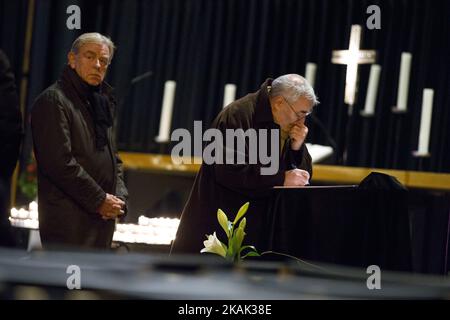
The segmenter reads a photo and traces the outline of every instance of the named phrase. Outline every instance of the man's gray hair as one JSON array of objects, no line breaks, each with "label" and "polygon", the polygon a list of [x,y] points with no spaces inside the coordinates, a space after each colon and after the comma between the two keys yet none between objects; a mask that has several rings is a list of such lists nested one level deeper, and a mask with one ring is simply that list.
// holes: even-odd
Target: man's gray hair
[{"label": "man's gray hair", "polygon": [[286,74],[274,79],[271,85],[270,95],[271,97],[282,96],[290,103],[295,103],[300,97],[304,97],[311,102],[313,106],[318,104],[319,102],[316,96],[312,87],[305,78],[297,74]]},{"label": "man's gray hair", "polygon": [[109,52],[110,56],[109,62],[111,62],[114,54],[115,48],[115,46],[113,42],[107,37],[99,33],[85,33],[81,35],[73,42],[71,49],[71,51],[77,54],[82,46],[88,43],[104,44],[109,48]]}]

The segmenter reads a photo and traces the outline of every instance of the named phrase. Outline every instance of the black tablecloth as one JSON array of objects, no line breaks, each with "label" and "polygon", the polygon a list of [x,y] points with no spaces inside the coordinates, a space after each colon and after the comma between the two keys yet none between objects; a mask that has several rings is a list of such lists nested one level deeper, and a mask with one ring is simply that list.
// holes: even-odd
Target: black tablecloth
[{"label": "black tablecloth", "polygon": [[376,265],[387,270],[412,271],[410,224],[408,213],[408,192],[401,190],[363,190],[354,186],[342,187],[314,188],[274,189],[270,208],[268,208],[268,238],[267,249],[294,256],[302,259],[362,267]]}]

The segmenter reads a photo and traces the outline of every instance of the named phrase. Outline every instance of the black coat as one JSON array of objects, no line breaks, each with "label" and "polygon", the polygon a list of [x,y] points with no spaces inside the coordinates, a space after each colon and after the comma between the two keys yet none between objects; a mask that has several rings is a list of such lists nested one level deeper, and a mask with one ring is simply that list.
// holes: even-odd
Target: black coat
[{"label": "black coat", "polygon": [[0,49],[0,246],[13,246],[13,239],[8,218],[9,214],[9,196],[10,178],[16,165],[19,155],[20,147],[23,134],[22,131],[22,119],[19,107],[19,101],[16,88],[14,75],[9,62],[5,54]]},{"label": "black coat", "polygon": [[[288,138],[281,154],[278,173],[274,175],[260,175],[261,164],[214,164],[208,165],[203,163],[196,177],[190,196],[182,214],[180,223],[175,240],[172,247],[172,253],[199,253],[203,246],[206,234],[212,234],[215,230],[220,240],[226,243],[227,239],[217,220],[217,209],[221,208],[232,222],[238,210],[245,202],[249,201],[250,205],[246,215],[247,223],[244,245],[248,244],[256,246],[258,250],[264,250],[265,238],[266,215],[270,193],[273,186],[283,186],[285,171],[297,168],[307,170],[312,177],[312,166],[311,158],[305,145],[298,151],[291,150]],[[267,86],[272,82],[269,78],[256,93],[249,94],[226,107],[213,122],[212,127],[220,129],[223,133],[226,128],[235,129],[241,128],[245,131],[250,128],[259,129],[281,129],[274,121],[267,92]],[[248,151],[248,142],[246,142],[246,150]]]},{"label": "black coat", "polygon": [[[83,90],[83,84],[74,71],[66,67],[60,79],[53,85],[47,89],[36,99],[32,111],[31,121],[35,154],[38,168],[38,200],[41,239],[44,246],[55,245],[106,248],[110,247],[115,225],[113,220],[104,221],[97,211],[108,193],[113,194],[126,201],[128,195],[123,179],[122,162],[118,155],[110,127],[107,132],[108,140],[107,146],[100,150],[96,149],[93,119],[88,109],[90,105]],[[110,86],[103,82],[102,91],[109,99],[112,115],[114,104]]]}]

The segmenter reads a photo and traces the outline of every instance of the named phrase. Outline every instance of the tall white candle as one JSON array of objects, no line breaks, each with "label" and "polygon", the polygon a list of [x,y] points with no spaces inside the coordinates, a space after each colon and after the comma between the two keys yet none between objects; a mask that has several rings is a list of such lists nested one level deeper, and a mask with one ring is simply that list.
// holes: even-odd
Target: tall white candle
[{"label": "tall white candle", "polygon": [[407,103],[409,88],[410,72],[412,56],[411,53],[403,52],[401,56],[401,62],[399,79],[397,97],[397,102],[396,106],[398,110],[407,111]]},{"label": "tall white candle", "polygon": [[365,104],[364,113],[367,115],[374,115],[376,101],[379,82],[380,73],[381,69],[380,65],[374,64],[373,64],[370,71],[368,87]]},{"label": "tall white candle", "polygon": [[315,83],[315,79],[317,67],[317,64],[309,62],[306,64],[305,77],[306,79],[310,85],[314,88]]},{"label": "tall white candle", "polygon": [[419,139],[418,150],[418,154],[423,155],[429,153],[429,143],[431,126],[432,114],[433,101],[434,91],[433,89],[424,89],[423,92],[422,109],[420,127]]},{"label": "tall white candle", "polygon": [[156,141],[160,143],[169,142],[170,136],[170,132],[172,119],[173,107],[175,97],[176,83],[175,81],[166,81],[165,84],[163,100],[162,109],[160,120],[159,134],[156,138]]},{"label": "tall white candle", "polygon": [[224,89],[224,93],[223,108],[230,104],[231,103],[235,100],[236,92],[236,85],[232,84],[226,84]]}]

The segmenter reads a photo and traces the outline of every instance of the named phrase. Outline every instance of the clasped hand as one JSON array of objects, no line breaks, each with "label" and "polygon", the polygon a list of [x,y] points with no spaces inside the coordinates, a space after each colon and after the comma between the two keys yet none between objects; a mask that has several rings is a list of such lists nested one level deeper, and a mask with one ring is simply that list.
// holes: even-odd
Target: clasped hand
[{"label": "clasped hand", "polygon": [[98,210],[99,214],[101,215],[103,220],[113,219],[117,218],[119,216],[124,214],[124,210],[125,202],[113,195],[107,193],[104,201]]}]

